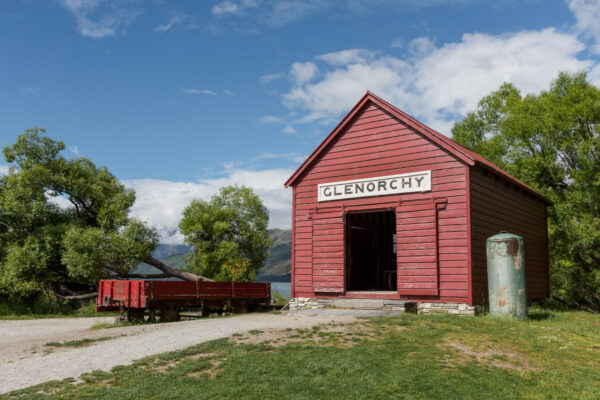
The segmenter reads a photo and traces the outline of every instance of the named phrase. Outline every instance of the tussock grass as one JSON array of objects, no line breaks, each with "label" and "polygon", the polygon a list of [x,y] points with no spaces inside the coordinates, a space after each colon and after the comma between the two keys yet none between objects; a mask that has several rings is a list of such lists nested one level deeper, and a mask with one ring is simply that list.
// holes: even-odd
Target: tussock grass
[{"label": "tussock grass", "polygon": [[564,312],[534,309],[529,320],[523,322],[486,316],[477,318],[446,315],[436,315],[366,318],[351,324],[324,324],[315,329],[291,329],[276,331],[261,331],[206,343],[183,350],[145,358],[129,366],[116,367],[110,372],[94,372],[82,375],[78,384],[71,380],[48,383],[8,394],[4,398],[42,399],[47,398],[88,399],[186,398],[201,399],[318,399],[386,399],[544,399],[555,398],[600,399],[600,316],[579,312]]}]

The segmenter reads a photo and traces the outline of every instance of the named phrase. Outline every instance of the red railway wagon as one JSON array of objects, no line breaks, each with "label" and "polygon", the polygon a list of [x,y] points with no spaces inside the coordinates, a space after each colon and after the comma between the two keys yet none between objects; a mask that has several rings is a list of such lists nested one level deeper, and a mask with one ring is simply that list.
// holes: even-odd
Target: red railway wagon
[{"label": "red railway wagon", "polygon": [[146,310],[148,313],[148,322],[155,322],[158,314],[161,321],[174,321],[180,318],[179,312],[182,307],[195,308],[201,309],[203,317],[211,311],[222,311],[225,305],[228,311],[243,312],[252,311],[269,305],[271,298],[271,283],[242,282],[199,282],[177,281],[123,280],[101,280],[99,284],[98,296],[96,302],[96,311],[121,311],[123,317],[126,311],[128,321],[140,321],[145,319]]}]

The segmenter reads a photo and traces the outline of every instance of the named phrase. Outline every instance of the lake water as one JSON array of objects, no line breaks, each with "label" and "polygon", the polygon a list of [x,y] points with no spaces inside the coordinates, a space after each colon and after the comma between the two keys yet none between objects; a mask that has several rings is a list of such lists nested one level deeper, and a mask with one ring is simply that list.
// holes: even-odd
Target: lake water
[{"label": "lake water", "polygon": [[286,297],[290,297],[291,293],[291,282],[271,282],[271,288],[272,292],[277,291],[283,293]]}]

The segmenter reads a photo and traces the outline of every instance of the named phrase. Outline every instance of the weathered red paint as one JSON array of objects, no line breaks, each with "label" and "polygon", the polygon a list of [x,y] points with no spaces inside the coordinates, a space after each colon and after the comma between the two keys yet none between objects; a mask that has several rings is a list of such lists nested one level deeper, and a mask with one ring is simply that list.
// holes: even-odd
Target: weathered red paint
[{"label": "weathered red paint", "polygon": [[[527,273],[531,284],[530,298],[548,297],[548,269],[547,244],[540,246],[547,239],[545,209],[550,202],[541,195],[486,160],[421,123],[371,93],[367,93],[290,178],[285,185],[293,187],[292,256],[292,297],[346,297],[399,298],[479,304],[486,287],[481,280],[486,271],[485,263],[481,264],[481,249],[485,249],[485,238],[503,229],[525,237],[526,253],[531,251],[531,271]],[[345,214],[350,211],[391,210],[396,211],[398,291],[376,294],[346,292],[345,267]],[[317,202],[317,184],[416,172],[431,170],[431,191]],[[512,216],[502,213],[510,205],[520,210]],[[479,176],[485,174],[495,180],[491,185]],[[527,220],[523,223],[518,221],[519,216]]]}]

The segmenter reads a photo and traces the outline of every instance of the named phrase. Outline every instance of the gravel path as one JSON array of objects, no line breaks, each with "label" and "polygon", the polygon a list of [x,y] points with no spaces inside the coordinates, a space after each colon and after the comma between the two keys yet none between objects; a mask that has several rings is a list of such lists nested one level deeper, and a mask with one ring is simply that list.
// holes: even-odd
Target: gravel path
[{"label": "gravel path", "polygon": [[[97,330],[89,330],[97,322],[113,321],[115,317],[105,318],[72,318],[6,321],[0,321],[0,394],[49,381],[79,376],[83,373],[98,370],[108,371],[114,366],[128,364],[145,356],[182,349],[204,342],[226,337],[255,329],[266,329],[303,328],[332,321],[350,321],[355,317],[347,315],[290,315],[262,314],[254,313],[225,318],[204,319],[158,324],[152,324]],[[96,342],[86,347],[65,347],[59,348],[44,345],[49,342],[63,342],[87,338],[107,338],[111,339]]]}]

